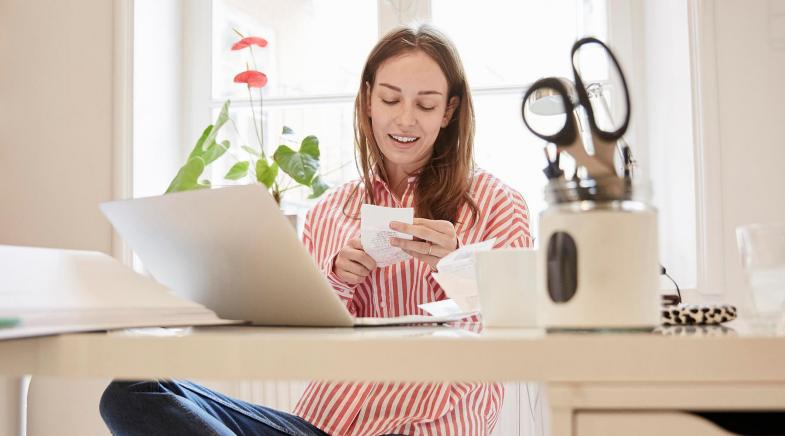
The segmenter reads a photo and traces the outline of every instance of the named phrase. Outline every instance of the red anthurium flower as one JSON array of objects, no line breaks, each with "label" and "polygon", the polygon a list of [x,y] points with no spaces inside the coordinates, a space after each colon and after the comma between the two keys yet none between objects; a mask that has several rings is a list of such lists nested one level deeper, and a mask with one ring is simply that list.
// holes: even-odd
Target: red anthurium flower
[{"label": "red anthurium flower", "polygon": [[267,46],[269,42],[265,39],[260,37],[256,37],[250,36],[252,37],[247,37],[243,38],[239,41],[232,45],[231,50],[239,50],[248,47],[252,45],[256,45],[263,48]]},{"label": "red anthurium flower", "polygon": [[237,74],[234,78],[234,83],[243,83],[247,84],[249,88],[261,88],[266,85],[268,80],[267,76],[263,73],[258,71],[253,70],[249,70]]}]

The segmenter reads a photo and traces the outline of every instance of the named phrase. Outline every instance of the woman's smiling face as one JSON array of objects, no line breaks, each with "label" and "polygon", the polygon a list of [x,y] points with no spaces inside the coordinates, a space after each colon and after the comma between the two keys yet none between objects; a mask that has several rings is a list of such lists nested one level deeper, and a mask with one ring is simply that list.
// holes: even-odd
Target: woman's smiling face
[{"label": "woman's smiling face", "polygon": [[441,129],[447,125],[457,104],[457,98],[453,97],[448,105],[448,86],[447,79],[437,63],[422,51],[416,50],[387,60],[380,65],[375,76],[375,81],[369,97],[370,116],[375,140],[384,156],[384,164],[388,174],[412,174],[426,164],[430,157],[436,139]]}]

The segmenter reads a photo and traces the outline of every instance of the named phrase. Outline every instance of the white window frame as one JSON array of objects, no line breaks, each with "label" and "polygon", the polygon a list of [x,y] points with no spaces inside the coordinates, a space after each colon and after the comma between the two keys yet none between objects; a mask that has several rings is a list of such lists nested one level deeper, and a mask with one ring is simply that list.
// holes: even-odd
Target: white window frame
[{"label": "white window frame", "polygon": [[[687,0],[687,31],[689,39],[690,101],[692,150],[683,150],[675,146],[663,151],[666,155],[677,157],[686,152],[691,152],[693,161],[694,221],[684,224],[694,226],[695,247],[681,246],[680,250],[694,250],[694,262],[695,286],[682,287],[682,293],[689,301],[716,298],[726,292],[725,276],[721,273],[724,269],[725,256],[723,244],[723,237],[721,177],[722,165],[719,147],[711,146],[719,143],[716,62],[714,50],[713,0]],[[643,3],[624,0],[608,0],[609,41],[619,53],[621,58],[628,61],[625,65],[628,81],[641,83],[645,80],[646,44],[651,44],[639,30],[648,25]],[[627,135],[630,141],[640,145],[640,153],[648,159],[652,151],[647,149],[652,127],[645,117],[637,118]],[[638,113],[648,110],[648,95],[633,87],[631,96]]]},{"label": "white window frame", "polygon": [[725,268],[725,253],[723,232],[722,159],[720,143],[718,90],[715,31],[713,26],[715,5],[713,0],[689,0],[690,54],[693,91],[692,97],[693,105],[692,112],[695,153],[695,170],[697,226],[698,290],[704,294],[721,294],[726,292],[726,275],[721,273]]},{"label": "white window frame", "polygon": [[[113,154],[112,161],[112,194],[114,199],[123,199],[132,197],[133,177],[133,40],[134,36],[133,19],[133,0],[114,0],[113,7],[113,23],[114,27],[113,44],[113,103],[112,128],[113,132],[112,145]],[[132,253],[130,249],[117,232],[113,230],[112,235],[112,255],[123,264],[130,266],[132,262]]]}]

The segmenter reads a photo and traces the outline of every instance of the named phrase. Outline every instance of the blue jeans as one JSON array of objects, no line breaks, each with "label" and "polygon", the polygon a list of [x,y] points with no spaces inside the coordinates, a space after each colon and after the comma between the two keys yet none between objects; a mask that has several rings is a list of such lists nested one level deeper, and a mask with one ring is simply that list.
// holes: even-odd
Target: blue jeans
[{"label": "blue jeans", "polygon": [[171,435],[199,435],[222,436],[238,435],[269,436],[329,436],[300,417],[234,399],[187,381],[168,380],[164,381],[121,381],[115,380],[105,390],[100,401],[100,414],[113,435]]}]

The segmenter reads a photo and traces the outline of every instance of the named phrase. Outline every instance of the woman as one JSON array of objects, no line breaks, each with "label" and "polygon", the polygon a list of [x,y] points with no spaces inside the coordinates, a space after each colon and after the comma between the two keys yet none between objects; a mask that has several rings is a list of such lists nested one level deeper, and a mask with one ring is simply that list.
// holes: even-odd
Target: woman
[{"label": "woman", "polygon": [[[343,185],[317,204],[306,216],[304,242],[351,313],[357,316],[393,316],[422,313],[417,305],[447,298],[432,276],[438,261],[461,245],[496,238],[496,247],[526,247],[531,244],[527,208],[522,196],[487,173],[473,169],[474,117],[470,93],[458,54],[447,38],[428,26],[396,30],[378,42],[366,62],[355,106],[355,133],[362,180]],[[360,435],[415,434],[489,435],[494,427],[503,401],[503,386],[490,383],[367,383],[311,382],[291,415],[229,398],[187,381],[112,382],[101,399],[101,415],[115,434],[161,434]],[[363,249],[359,237],[359,208],[363,202],[391,207],[415,207],[415,218],[412,224],[392,222],[391,229],[414,236],[413,240],[395,239],[391,241],[412,256],[409,260],[381,268]],[[417,371],[416,356],[403,356],[402,363]]]}]

